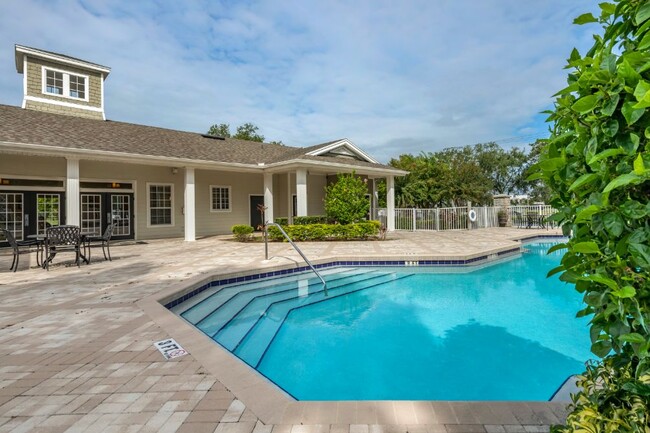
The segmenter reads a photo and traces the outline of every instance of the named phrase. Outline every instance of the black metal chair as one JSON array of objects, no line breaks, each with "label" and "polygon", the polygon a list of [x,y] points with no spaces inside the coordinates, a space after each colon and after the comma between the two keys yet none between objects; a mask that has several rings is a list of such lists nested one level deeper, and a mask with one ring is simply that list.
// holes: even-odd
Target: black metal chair
[{"label": "black metal chair", "polygon": [[63,252],[75,252],[75,263],[79,266],[81,242],[80,228],[77,226],[64,225],[62,226],[55,226],[46,228],[45,251],[47,256],[44,262],[43,266],[49,270],[49,265],[57,254]]},{"label": "black metal chair", "polygon": [[90,263],[91,255],[91,248],[96,247],[101,247],[105,260],[113,261],[110,254],[110,241],[117,224],[113,223],[108,225],[104,232],[103,236],[86,236],[84,242],[84,249],[88,249],[87,259]]},{"label": "black metal chair", "polygon": [[[6,239],[13,251],[13,259],[10,271],[16,272],[18,268],[19,260],[21,254],[31,253],[32,251],[30,247],[35,246],[38,248],[40,240],[33,239],[35,240],[17,241],[11,231],[4,229],[0,229],[0,234]],[[37,252],[37,264],[40,266],[38,255],[38,249]],[[26,251],[23,247],[27,247]]]}]

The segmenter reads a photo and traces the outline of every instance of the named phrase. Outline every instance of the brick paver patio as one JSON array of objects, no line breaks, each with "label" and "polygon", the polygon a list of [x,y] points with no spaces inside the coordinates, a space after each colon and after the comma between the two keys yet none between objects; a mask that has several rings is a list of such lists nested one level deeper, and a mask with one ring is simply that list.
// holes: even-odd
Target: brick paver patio
[{"label": "brick paver patio", "polygon": [[[61,256],[49,272],[29,265],[26,255],[22,257],[23,267],[16,273],[7,272],[12,259],[5,250],[0,257],[0,432],[177,432],[258,433],[344,433],[525,432],[548,431],[548,425],[561,422],[566,414],[563,404],[540,402],[493,403],[437,402],[345,402],[322,404],[318,402],[286,403],[281,409],[248,404],[248,395],[222,383],[247,379],[228,376],[235,371],[220,371],[205,353],[194,353],[189,340],[190,355],[166,362],[152,343],[170,337],[170,312],[157,313],[145,304],[159,293],[174,291],[208,276],[280,266],[294,266],[300,257],[286,244],[270,244],[271,260],[264,261],[264,246],[259,243],[238,244],[227,237],[208,237],[189,244],[178,239],[128,243],[112,247],[114,261],[106,262],[96,250],[91,265],[70,266],[70,254]],[[315,243],[299,244],[309,258],[362,257],[436,258],[478,255],[518,245],[515,239],[554,232],[508,228],[434,233],[391,233],[386,241]],[[255,375],[241,366],[244,375]]]}]

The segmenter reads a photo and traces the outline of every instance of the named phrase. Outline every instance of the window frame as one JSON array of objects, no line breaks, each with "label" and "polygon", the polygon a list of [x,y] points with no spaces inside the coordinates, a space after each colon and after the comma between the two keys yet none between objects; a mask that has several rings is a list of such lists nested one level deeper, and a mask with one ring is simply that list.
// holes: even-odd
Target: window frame
[{"label": "window frame", "polygon": [[[147,198],[147,228],[175,227],[175,211],[174,188],[174,183],[152,182],[146,182]],[[166,186],[170,187],[170,202],[171,224],[152,224],[151,221],[151,186]]]},{"label": "window frame", "polygon": [[[228,185],[209,185],[209,193],[210,213],[227,213],[232,212],[232,187]],[[214,209],[213,194],[213,188],[220,188],[228,190],[228,209]]]},{"label": "window frame", "polygon": [[[46,66],[42,66],[42,94],[49,96],[59,97],[76,101],[82,101],[89,102],[89,90],[90,79],[89,75],[81,74]],[[47,71],[51,71],[61,73],[63,74],[63,94],[58,94],[47,92]],[[75,97],[70,95],[70,76],[82,77],[84,81],[84,91],[85,93],[84,98]]]}]

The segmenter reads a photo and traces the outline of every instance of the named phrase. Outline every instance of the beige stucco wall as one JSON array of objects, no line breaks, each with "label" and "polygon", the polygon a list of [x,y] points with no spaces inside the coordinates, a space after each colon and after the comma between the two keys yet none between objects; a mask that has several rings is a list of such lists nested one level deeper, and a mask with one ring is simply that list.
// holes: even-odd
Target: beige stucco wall
[{"label": "beige stucco wall", "polygon": [[327,177],[323,174],[309,174],[307,178],[307,211],[308,215],[324,215],[325,211],[324,206],[325,188],[327,184]]},{"label": "beige stucco wall", "polygon": [[65,178],[66,174],[66,162],[65,158],[57,157],[44,157],[16,155],[10,154],[4,154],[0,153],[0,175],[12,175],[42,177]]},{"label": "beige stucco wall", "polygon": [[[97,108],[101,108],[102,104],[101,97],[101,74],[97,72],[85,70],[73,67],[67,65],[63,65],[27,56],[27,70],[23,72],[27,74],[27,96],[31,96],[56,101]],[[58,96],[43,92],[43,66],[75,74],[88,76],[88,85],[86,90],[88,94],[88,101],[80,99]],[[97,118],[102,119],[102,112],[90,111],[77,108],[65,107],[57,105],[40,103],[29,100],[26,104],[26,108],[53,112],[70,115],[81,115],[84,117]]]},{"label": "beige stucco wall", "polygon": [[[220,234],[230,234],[232,226],[238,224],[250,224],[250,195],[263,195],[263,175],[255,173],[241,173],[201,170],[195,170],[196,209],[196,232],[197,236]],[[231,187],[231,212],[211,212],[210,185],[226,187]]]}]

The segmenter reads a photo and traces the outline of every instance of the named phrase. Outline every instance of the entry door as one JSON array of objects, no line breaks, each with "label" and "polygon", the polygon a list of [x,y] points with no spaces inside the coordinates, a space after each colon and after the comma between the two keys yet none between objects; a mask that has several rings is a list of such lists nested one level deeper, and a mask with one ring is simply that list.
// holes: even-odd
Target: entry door
[{"label": "entry door", "polygon": [[[0,228],[2,228],[12,232],[12,233],[17,240],[23,240],[26,235],[24,232],[24,193],[4,192],[0,192]],[[3,240],[1,244],[6,244]]]},{"label": "entry door", "polygon": [[90,233],[96,236],[102,235],[109,223],[113,223],[117,224],[113,232],[113,239],[131,239],[134,237],[133,224],[133,194],[127,193],[112,193],[103,192],[99,193],[87,193],[81,194],[81,222],[82,232],[86,233]]},{"label": "entry door", "polygon": [[264,205],[264,196],[250,195],[250,224],[256,231],[260,229],[263,224],[262,215],[258,209],[258,205]]}]

